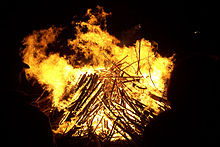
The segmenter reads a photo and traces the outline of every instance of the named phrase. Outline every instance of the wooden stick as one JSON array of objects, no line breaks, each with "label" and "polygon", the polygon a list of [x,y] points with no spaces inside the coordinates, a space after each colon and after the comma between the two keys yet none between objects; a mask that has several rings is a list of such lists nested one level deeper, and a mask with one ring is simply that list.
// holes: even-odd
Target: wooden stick
[{"label": "wooden stick", "polygon": [[138,76],[138,72],[140,71],[140,64],[139,66],[140,62],[140,57],[141,45],[141,40],[139,40],[139,48],[138,61],[137,74]]}]

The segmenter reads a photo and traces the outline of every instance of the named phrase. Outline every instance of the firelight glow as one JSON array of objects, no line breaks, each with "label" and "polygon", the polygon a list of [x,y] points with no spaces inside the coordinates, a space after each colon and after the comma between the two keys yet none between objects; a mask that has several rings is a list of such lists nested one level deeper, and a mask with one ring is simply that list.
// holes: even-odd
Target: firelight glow
[{"label": "firelight glow", "polygon": [[[71,136],[87,136],[91,132],[104,140],[109,139],[110,141],[127,139],[131,140],[143,134],[143,127],[147,125],[148,119],[154,115],[158,115],[160,112],[169,107],[164,101],[166,101],[166,84],[170,77],[170,74],[173,69],[173,57],[163,57],[154,51],[152,43],[145,39],[137,40],[133,46],[119,46],[120,40],[109,34],[107,30],[103,30],[99,21],[106,20],[106,16],[111,14],[104,12],[103,8],[98,6],[98,12],[93,12],[90,8],[85,15],[89,18],[87,21],[73,22],[76,31],[75,38],[68,38],[68,45],[72,54],[64,55],[57,53],[48,52],[48,45],[56,42],[59,35],[64,28],[51,27],[47,29],[36,31],[24,38],[23,43],[25,47],[21,52],[24,63],[28,64],[30,68],[25,70],[27,79],[35,79],[48,94],[34,101],[39,104],[39,109],[52,119],[51,125],[54,133],[59,134],[64,134],[71,133]],[[77,62],[77,66],[74,62],[79,54],[84,55]],[[145,111],[153,113],[146,114]],[[163,101],[158,100],[163,99]]]}]

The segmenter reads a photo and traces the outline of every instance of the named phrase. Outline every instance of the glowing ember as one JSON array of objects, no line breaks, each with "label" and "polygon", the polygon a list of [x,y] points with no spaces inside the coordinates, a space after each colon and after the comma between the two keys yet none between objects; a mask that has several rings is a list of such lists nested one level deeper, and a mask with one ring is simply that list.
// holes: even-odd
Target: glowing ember
[{"label": "glowing ember", "polygon": [[34,103],[50,118],[54,133],[65,134],[69,134],[72,136],[87,136],[92,133],[98,135],[100,139],[110,141],[120,139],[124,139],[136,141],[140,138],[143,133],[143,129],[147,124],[150,118],[169,108],[166,102],[166,85],[173,67],[172,57],[168,58],[163,57],[153,51],[154,48],[150,42],[144,39],[139,40],[132,46],[119,46],[120,41],[105,30],[102,30],[100,21],[103,21],[105,26],[106,17],[108,13],[104,12],[102,8],[98,6],[98,12],[93,13],[89,8],[86,15],[89,19],[85,21],[73,23],[76,31],[75,38],[68,40],[68,45],[71,49],[72,54],[64,55],[57,53],[48,52],[48,45],[55,43],[60,33],[64,29],[53,27],[43,30],[35,31],[24,39],[25,50],[22,50],[23,61],[31,67],[25,71],[28,79],[36,79],[38,83],[42,85],[44,92]]}]

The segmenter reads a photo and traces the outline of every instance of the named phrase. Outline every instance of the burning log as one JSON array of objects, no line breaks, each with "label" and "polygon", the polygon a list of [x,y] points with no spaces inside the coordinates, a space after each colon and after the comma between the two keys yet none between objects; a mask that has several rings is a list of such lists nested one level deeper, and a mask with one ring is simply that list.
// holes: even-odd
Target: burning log
[{"label": "burning log", "polygon": [[[97,73],[91,74],[85,73],[80,76],[76,85],[71,88],[67,94],[67,90],[63,98],[64,99],[71,97],[74,93],[78,93],[77,99],[71,103],[66,107],[67,113],[62,113],[62,115],[58,117],[54,116],[49,116],[53,118],[57,118],[57,120],[53,120],[53,125],[61,125],[68,121],[71,122],[71,118],[75,118],[75,124],[71,127],[67,124],[65,131],[62,133],[75,134],[79,134],[76,136],[81,136],[82,132],[78,130],[83,130],[84,124],[88,124],[88,128],[87,135],[91,134],[95,134],[101,123],[103,123],[103,127],[110,131],[101,131],[99,135],[104,140],[110,141],[117,133],[121,134],[125,139],[131,141],[135,141],[140,140],[140,135],[143,134],[144,128],[148,119],[148,116],[143,114],[144,109],[146,105],[135,99],[130,96],[124,89],[129,83],[139,82],[142,76],[131,76],[128,74],[120,74],[125,73],[123,69],[121,69],[119,65],[122,60],[117,63],[113,63],[112,67],[108,70]],[[96,117],[100,111],[104,111],[104,115],[100,116],[95,126],[94,121]],[[154,99],[161,102],[165,102],[162,98],[158,97],[152,94],[150,96]],[[39,104],[45,102],[42,100],[38,100],[34,102]],[[140,89],[145,90],[148,88],[143,88],[135,86]],[[113,125],[109,127],[109,123]],[[53,112],[58,110],[54,109]]]}]

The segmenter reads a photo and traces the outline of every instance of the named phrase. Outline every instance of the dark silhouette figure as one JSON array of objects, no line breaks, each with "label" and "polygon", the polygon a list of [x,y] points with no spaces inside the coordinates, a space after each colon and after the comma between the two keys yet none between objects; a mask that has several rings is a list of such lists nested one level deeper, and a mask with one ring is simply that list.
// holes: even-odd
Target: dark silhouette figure
[{"label": "dark silhouette figure", "polygon": [[[25,94],[21,89],[21,84],[18,79],[24,78],[21,71],[24,66],[24,65],[19,64],[20,67],[16,68],[20,71],[17,71],[16,76],[17,82],[13,83],[10,83],[11,85],[7,91],[5,91],[6,103],[5,107],[6,117],[6,131],[7,135],[6,146],[10,146],[33,147],[52,147],[54,146],[53,137],[52,131],[50,126],[49,119],[38,109],[28,103],[31,100],[32,96],[28,95]],[[21,72],[21,74],[17,73]]]},{"label": "dark silhouette figure", "polygon": [[202,55],[194,55],[179,62],[176,66],[172,74],[168,89],[168,100],[170,101],[172,109],[170,111],[162,113],[157,117],[153,120],[150,123],[145,129],[144,136],[144,146],[155,147],[168,146],[170,147],[191,146],[195,147],[200,146],[216,146],[217,143],[219,143],[219,120],[218,116],[219,106],[219,99],[220,97],[218,93],[219,87],[219,61],[214,57]]}]

